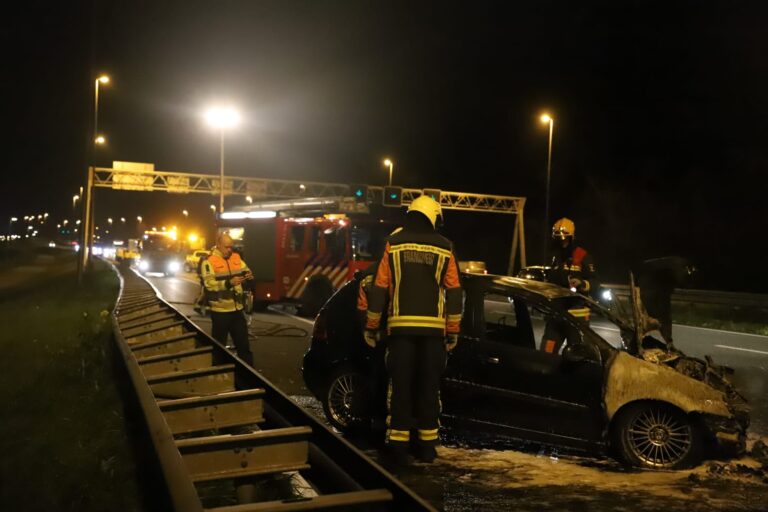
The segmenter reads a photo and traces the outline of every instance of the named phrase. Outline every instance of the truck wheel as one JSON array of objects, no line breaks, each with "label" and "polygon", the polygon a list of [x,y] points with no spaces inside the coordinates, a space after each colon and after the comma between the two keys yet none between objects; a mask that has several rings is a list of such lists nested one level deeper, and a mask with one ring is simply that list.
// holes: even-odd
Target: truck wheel
[{"label": "truck wheel", "polygon": [[322,398],[322,402],[325,415],[333,427],[344,433],[349,433],[362,428],[369,424],[370,414],[368,407],[370,401],[368,395],[368,384],[364,376],[360,372],[348,365],[343,365],[332,372]]},{"label": "truck wheel", "polygon": [[678,409],[663,403],[651,402],[644,402],[631,405],[621,412],[614,426],[614,446],[623,460],[630,465],[651,469],[676,469],[694,466],[700,461],[703,441],[700,429],[688,416]]},{"label": "truck wheel", "polygon": [[302,294],[299,314],[303,316],[314,317],[333,294],[333,287],[329,279],[325,276],[321,275],[317,275],[310,278]]}]

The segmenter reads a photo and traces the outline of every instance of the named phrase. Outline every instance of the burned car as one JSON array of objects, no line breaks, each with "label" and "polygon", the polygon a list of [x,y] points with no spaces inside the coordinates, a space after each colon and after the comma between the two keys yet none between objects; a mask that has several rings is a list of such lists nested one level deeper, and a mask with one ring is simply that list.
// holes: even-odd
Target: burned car
[{"label": "burned car", "polygon": [[[465,297],[459,345],[450,353],[441,386],[442,411],[441,422],[509,438],[588,451],[611,452],[628,464],[648,468],[678,468],[694,465],[709,451],[716,448],[737,452],[743,451],[749,418],[747,403],[729,382],[729,369],[686,356],[660,338],[635,329],[634,324],[588,298],[549,283],[495,275],[461,274]],[[328,421],[342,432],[364,427],[386,414],[381,390],[385,388],[382,349],[371,350],[364,344],[359,318],[355,316],[356,281],[350,281],[328,301],[317,317],[311,345],[303,361],[303,376],[308,387],[323,404]],[[548,353],[538,349],[546,322],[559,322],[569,333],[561,353]],[[591,316],[589,323],[568,313],[575,308],[589,308]]]}]

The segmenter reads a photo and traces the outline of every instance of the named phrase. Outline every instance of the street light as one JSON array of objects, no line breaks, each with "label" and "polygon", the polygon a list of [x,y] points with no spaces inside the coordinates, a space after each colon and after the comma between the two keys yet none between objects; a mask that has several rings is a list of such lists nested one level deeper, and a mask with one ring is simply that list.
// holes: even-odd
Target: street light
[{"label": "street light", "polygon": [[392,184],[393,166],[393,161],[388,158],[383,161],[383,165],[384,165],[389,167],[389,186],[393,185]]},{"label": "street light", "polygon": [[554,119],[549,114],[545,113],[541,115],[540,119],[543,124],[549,124],[549,137],[547,163],[546,187],[545,202],[545,223],[544,228],[545,230],[544,237],[543,251],[544,265],[547,261],[547,247],[550,234],[549,215],[550,178],[551,174],[551,161],[552,157],[553,135]]},{"label": "street light", "polygon": [[[104,140],[103,137],[98,136],[98,116],[99,94],[99,90],[100,84],[106,84],[110,82],[110,78],[106,75],[102,75],[95,79],[94,102],[94,140],[95,144],[103,144]],[[100,141],[97,139],[103,139]]]},{"label": "street light", "polygon": [[249,195],[245,197],[246,201],[250,204],[252,204],[253,200],[251,196]]},{"label": "street light", "polygon": [[10,217],[9,222],[8,236],[8,240],[10,240],[12,236],[12,225],[13,223],[18,221],[18,218],[16,217]]},{"label": "street light", "polygon": [[213,203],[212,205],[211,203],[210,208],[215,215],[216,212],[216,207]]},{"label": "street light", "polygon": [[111,217],[107,219],[108,223],[111,225],[113,224],[113,220]]},{"label": "street light", "polygon": [[106,139],[104,136],[100,135],[94,139],[95,144],[100,145],[102,145],[106,143]]},{"label": "street light", "polygon": [[188,218],[189,213],[188,212],[186,209],[184,210],[182,210],[182,212],[186,219],[187,218]]},{"label": "street light", "polygon": [[240,121],[240,115],[233,107],[215,107],[208,110],[205,115],[207,123],[211,126],[219,129],[220,133],[220,192],[219,211],[224,212],[224,135],[225,129],[234,127],[238,125]]},{"label": "street light", "polygon": [[137,216],[136,218],[138,223],[142,223],[143,219],[142,216]]}]

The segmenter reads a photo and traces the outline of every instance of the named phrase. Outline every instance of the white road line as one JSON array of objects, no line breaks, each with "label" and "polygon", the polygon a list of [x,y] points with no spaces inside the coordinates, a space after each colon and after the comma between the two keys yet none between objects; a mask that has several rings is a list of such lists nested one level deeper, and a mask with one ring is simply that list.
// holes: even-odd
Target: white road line
[{"label": "white road line", "polygon": [[674,327],[678,328],[691,329],[695,329],[715,332],[720,333],[724,333],[728,335],[738,335],[742,336],[758,338],[763,340],[768,341],[768,336],[749,333],[738,332],[736,331],[723,330],[701,327],[684,325],[674,323]]},{"label": "white road line", "polygon": [[309,324],[310,326],[314,326],[314,321],[294,315],[287,313],[276,308],[268,307],[269,311],[275,312],[292,318],[298,321],[300,321]]},{"label": "white road line", "polygon": [[714,345],[714,347],[727,349],[741,351],[756,353],[767,355],[768,355],[768,351],[763,351],[751,349],[721,345]]}]

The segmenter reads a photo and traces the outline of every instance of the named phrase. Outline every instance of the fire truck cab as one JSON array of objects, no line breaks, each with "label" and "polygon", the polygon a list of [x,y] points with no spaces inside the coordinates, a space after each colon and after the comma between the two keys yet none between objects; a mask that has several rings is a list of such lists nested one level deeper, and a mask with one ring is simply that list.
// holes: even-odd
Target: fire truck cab
[{"label": "fire truck cab", "polygon": [[254,274],[253,289],[255,305],[263,307],[271,302],[290,301],[299,303],[302,314],[314,316],[336,289],[352,278],[357,270],[364,270],[379,259],[383,252],[386,237],[395,228],[395,224],[377,216],[358,212],[340,213],[329,203],[326,211],[305,209],[297,205],[281,211],[267,210],[268,202],[257,208],[222,213],[219,217],[218,233],[227,232],[233,239],[236,247]]}]

